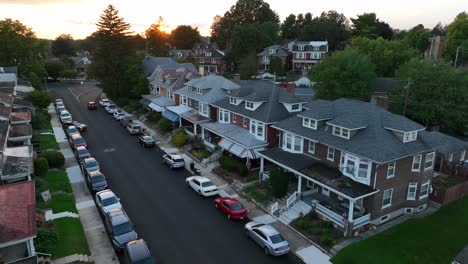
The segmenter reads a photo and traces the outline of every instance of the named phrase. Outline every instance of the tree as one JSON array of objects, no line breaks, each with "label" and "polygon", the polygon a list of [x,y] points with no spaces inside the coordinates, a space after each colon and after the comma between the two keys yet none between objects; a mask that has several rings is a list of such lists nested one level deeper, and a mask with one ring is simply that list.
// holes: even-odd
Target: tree
[{"label": "tree", "polygon": [[55,80],[60,77],[61,72],[65,70],[66,68],[65,64],[62,62],[57,60],[53,60],[51,61],[47,61],[45,65],[46,71],[47,69],[48,76],[54,79]]},{"label": "tree", "polygon": [[351,47],[368,56],[371,61],[375,66],[376,74],[381,77],[393,77],[398,67],[413,58],[417,58],[419,53],[418,51],[409,47],[400,41],[386,40],[380,37],[376,39],[370,39],[362,37],[359,37],[352,40]]},{"label": "tree", "polygon": [[286,17],[280,27],[281,35],[282,39],[292,39],[297,38],[298,34],[298,32],[296,24],[296,17],[294,14],[291,14],[287,17]]},{"label": "tree", "polygon": [[251,52],[256,53],[261,50],[265,47],[272,45],[277,39],[277,34],[279,29],[277,24],[270,22],[266,22],[264,23],[255,23],[236,26],[232,34],[232,48],[231,55],[236,58],[240,58],[244,57]]},{"label": "tree", "polygon": [[87,68],[91,71],[91,75],[100,80],[102,84],[104,92],[111,98],[116,98],[128,96],[128,87],[124,87],[124,74],[127,67],[127,58],[133,53],[130,47],[128,39],[130,25],[124,21],[124,19],[118,15],[118,11],[110,4],[102,13],[97,24],[97,31],[94,33],[95,37],[95,48],[93,54],[93,67]]},{"label": "tree", "polygon": [[52,100],[51,96],[49,95],[47,91],[43,90],[35,90],[26,94],[26,99],[32,102],[33,106],[34,106],[39,109],[45,109],[51,104]]},{"label": "tree", "polygon": [[374,39],[380,36],[385,39],[392,39],[393,32],[389,25],[385,22],[381,21],[377,18],[375,13],[365,13],[361,15],[357,15],[357,18],[351,18],[353,25],[352,35],[355,37],[364,37]]},{"label": "tree", "polygon": [[30,72],[29,77],[30,83],[31,81],[31,86],[36,89],[41,89],[42,87],[42,83],[41,78],[38,77],[36,73],[32,72]]},{"label": "tree", "polygon": [[272,188],[272,192],[275,197],[277,198],[281,198],[285,196],[287,194],[288,188],[289,177],[287,173],[278,168],[277,168],[270,170],[270,174],[269,181]]},{"label": "tree", "polygon": [[374,66],[368,57],[353,49],[347,49],[349,50],[339,51],[328,57],[314,67],[310,75],[311,79],[317,82],[316,89],[316,93],[315,97],[319,99],[334,100],[342,97],[363,100],[368,100],[370,97],[370,86],[375,77]]},{"label": "tree", "polygon": [[449,59],[454,60],[456,53],[457,48],[462,44],[462,42],[468,39],[468,14],[465,12],[461,12],[463,13],[458,14],[452,23],[448,25],[447,32],[445,43],[443,46],[443,54],[445,58]]},{"label": "tree", "polygon": [[155,56],[167,56],[170,49],[169,39],[169,35],[160,29],[164,24],[162,17],[159,17],[158,21],[150,26],[145,32],[148,48],[148,53]]},{"label": "tree", "polygon": [[[421,61],[414,59],[401,66],[397,73],[397,77],[401,79],[408,79],[412,82],[408,93],[407,114],[408,116],[428,126],[440,126],[444,128],[459,131],[463,131],[468,123],[468,91],[465,84],[468,83],[468,73],[454,69],[449,64],[439,61],[427,60]],[[390,91],[390,110],[398,114],[403,113],[404,98],[402,88]]]},{"label": "tree", "polygon": [[407,44],[410,47],[419,51],[420,55],[421,54],[427,49],[429,42],[428,40],[431,36],[429,29],[424,28],[423,24],[419,24],[411,29],[405,34],[403,38],[403,42]]},{"label": "tree", "polygon": [[124,85],[130,88],[129,94],[129,98],[137,100],[141,98],[141,95],[147,94],[149,93],[148,86],[148,82],[140,69],[140,65],[143,58],[139,56],[134,56],[129,59],[127,68],[125,72],[125,81]]},{"label": "tree", "polygon": [[71,69],[69,69],[61,71],[59,76],[62,78],[67,79],[73,79],[77,77],[77,72],[75,70]]},{"label": "tree", "polygon": [[[42,41],[37,39],[34,32],[18,20],[6,19],[4,20],[0,20],[0,41],[1,45],[0,52],[0,65],[7,66],[18,66],[19,75],[27,77],[32,70],[36,75],[40,76],[45,71],[42,62],[46,56],[47,50],[47,45],[46,41]],[[33,64],[36,66],[40,65],[43,69],[37,68],[29,68]]]},{"label": "tree", "polygon": [[253,76],[257,74],[258,68],[258,61],[256,55],[256,53],[252,52],[246,56],[241,60],[241,65],[240,63],[239,70],[241,79],[246,80],[250,79],[252,75]]},{"label": "tree", "polygon": [[170,38],[173,45],[178,49],[191,49],[201,38],[198,28],[192,28],[191,26],[187,25],[180,25],[175,29],[171,31],[171,33]]},{"label": "tree", "polygon": [[284,76],[285,72],[284,71],[284,67],[280,58],[278,57],[271,57],[270,62],[270,68],[269,72],[272,74],[276,74],[276,76]]},{"label": "tree", "polygon": [[431,34],[434,36],[445,36],[447,32],[447,25],[444,26],[440,23],[442,22],[438,22],[434,28],[432,29]]},{"label": "tree", "polygon": [[270,22],[277,24],[279,23],[279,15],[271,9],[269,4],[262,0],[238,0],[235,5],[231,6],[230,10],[225,13],[224,16],[216,16],[213,21],[211,28],[213,41],[214,39],[221,48],[226,48],[235,26],[239,26],[247,24]]},{"label": "tree", "polygon": [[69,34],[63,34],[59,36],[52,42],[51,50],[52,54],[56,56],[57,57],[70,56],[74,56],[75,54],[74,40],[72,36]]}]

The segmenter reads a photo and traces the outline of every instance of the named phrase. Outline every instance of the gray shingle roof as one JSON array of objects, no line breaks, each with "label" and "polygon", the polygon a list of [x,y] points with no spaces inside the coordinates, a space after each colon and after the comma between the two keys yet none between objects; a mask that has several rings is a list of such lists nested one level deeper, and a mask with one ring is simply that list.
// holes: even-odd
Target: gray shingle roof
[{"label": "gray shingle roof", "polygon": [[451,136],[438,132],[434,131],[425,135],[426,139],[431,141],[437,144],[442,146],[438,148],[437,149],[438,152],[444,155],[448,155],[456,152],[460,152],[464,150],[468,151],[468,142],[463,141]]},{"label": "gray shingle roof", "polygon": [[[234,90],[239,89],[239,85],[223,77],[218,75],[213,74],[211,75],[205,76],[198,78],[193,79],[185,83],[186,87],[179,89],[176,93],[198,101],[204,103],[210,104],[221,99],[226,97],[225,90]],[[195,88],[199,88],[204,90],[202,95],[197,93]],[[187,86],[191,86],[194,87],[193,91],[188,91]]]},{"label": "gray shingle roof", "polygon": [[339,99],[334,101],[326,101],[320,100],[314,101],[308,104],[311,110],[298,114],[301,116],[313,116],[317,119],[331,118],[329,122],[333,122],[334,118],[340,117],[341,122],[348,117],[359,122],[367,123],[367,127],[356,131],[349,140],[332,135],[332,130],[323,124],[319,126],[317,130],[307,128],[302,125],[302,117],[295,116],[282,121],[274,125],[279,129],[291,132],[296,134],[319,142],[366,158],[381,163],[383,163],[403,157],[430,150],[442,146],[441,142],[434,140],[435,132],[419,131],[417,140],[412,142],[404,143],[390,130],[384,128],[394,118],[399,121],[397,123],[401,127],[417,129],[423,128],[422,126],[406,118],[392,114],[370,103],[347,99]]},{"label": "gray shingle roof", "polygon": [[171,58],[169,57],[161,57],[145,56],[142,63],[142,70],[146,77],[150,76],[154,71],[158,65],[165,64],[174,64],[178,63]]},{"label": "gray shingle roof", "polygon": [[0,87],[11,88],[9,87],[14,87],[17,80],[17,78],[16,74],[12,73],[0,73]]},{"label": "gray shingle roof", "polygon": [[[170,55],[172,59],[177,60],[182,60],[186,59],[190,56],[193,55],[192,51],[190,50],[174,49],[169,51],[169,55]],[[178,54],[181,54],[181,57],[178,57]]]},{"label": "gray shingle roof", "polygon": [[266,142],[258,139],[247,130],[231,123],[226,123],[213,122],[209,123],[205,123],[200,125],[205,128],[244,146],[248,148],[253,148],[259,146],[263,146],[267,144]]},{"label": "gray shingle roof", "polygon": [[[278,45],[274,45],[264,49],[263,51],[256,55],[259,56],[266,56],[281,57],[285,57],[290,55],[290,53],[287,47],[285,47]],[[270,49],[274,49],[276,50],[275,53],[271,54],[270,53]]]},{"label": "gray shingle roof", "polygon": [[263,102],[259,107],[252,111],[245,108],[245,102],[241,102],[240,104],[236,105],[231,104],[228,97],[213,103],[213,105],[254,119],[260,121],[268,123],[280,121],[291,116],[294,113],[289,113],[285,106],[281,103],[300,103],[305,101],[288,92],[286,88],[280,87],[268,81],[240,81],[241,88],[228,95],[230,96],[253,102]]},{"label": "gray shingle roof", "polygon": [[0,73],[13,73],[17,75],[18,75],[18,70],[17,66],[0,66]]},{"label": "gray shingle roof", "polygon": [[3,151],[5,147],[5,144],[9,128],[9,126],[8,121],[0,121],[0,152],[4,152]]},{"label": "gray shingle roof", "polygon": [[[195,55],[195,58],[223,58],[224,56],[223,52],[217,49],[209,48],[211,49],[206,49],[205,52],[201,53],[202,54]],[[211,52],[211,56],[206,56],[207,51],[208,52]]]}]

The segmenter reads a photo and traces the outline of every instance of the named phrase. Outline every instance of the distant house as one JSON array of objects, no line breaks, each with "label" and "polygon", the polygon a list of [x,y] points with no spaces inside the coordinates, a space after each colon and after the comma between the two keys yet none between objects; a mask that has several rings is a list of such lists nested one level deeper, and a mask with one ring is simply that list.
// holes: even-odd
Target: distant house
[{"label": "distant house", "polygon": [[202,75],[208,75],[209,73],[213,73],[222,74],[226,69],[225,53],[219,49],[216,43],[211,42],[208,38],[204,38],[201,42],[196,43],[192,49],[193,55],[194,53],[195,63],[199,65],[199,73]]},{"label": "distant house", "polygon": [[147,78],[151,76],[154,72],[158,65],[167,64],[178,64],[176,61],[169,57],[157,57],[146,55],[143,60],[141,67],[144,74]]},{"label": "distant house", "polygon": [[270,68],[270,61],[272,57],[278,57],[281,61],[281,63],[285,72],[289,70],[291,67],[291,62],[292,56],[290,52],[287,47],[285,47],[278,45],[274,45],[264,49],[263,51],[258,54],[257,54],[259,66],[260,70],[268,71]]},{"label": "distant house", "polygon": [[327,56],[328,50],[328,41],[294,41],[287,45],[292,53],[292,68],[294,69],[307,70],[311,70],[312,66],[320,61]]},{"label": "distant house", "polygon": [[195,58],[191,50],[181,50],[175,49],[169,51],[169,56],[174,60],[179,62],[184,61],[189,61]]},{"label": "distant house", "polygon": [[71,59],[73,62],[75,71],[79,74],[85,74],[87,69],[91,63],[91,61],[88,57],[84,56],[81,56],[77,57],[71,57]]}]

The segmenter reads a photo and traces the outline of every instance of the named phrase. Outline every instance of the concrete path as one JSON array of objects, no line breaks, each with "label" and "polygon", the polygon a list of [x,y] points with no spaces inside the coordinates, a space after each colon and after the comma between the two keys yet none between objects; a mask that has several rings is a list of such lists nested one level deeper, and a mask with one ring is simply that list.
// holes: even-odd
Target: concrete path
[{"label": "concrete path", "polygon": [[52,210],[46,210],[45,213],[45,220],[48,221],[57,219],[61,218],[68,217],[78,218],[78,215],[74,213],[70,212],[62,212],[55,214],[54,214]]}]

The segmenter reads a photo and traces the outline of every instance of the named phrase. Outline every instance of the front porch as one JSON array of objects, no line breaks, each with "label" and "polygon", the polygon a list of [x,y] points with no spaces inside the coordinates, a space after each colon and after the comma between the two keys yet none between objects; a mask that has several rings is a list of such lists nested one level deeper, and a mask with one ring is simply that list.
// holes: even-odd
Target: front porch
[{"label": "front porch", "polygon": [[180,114],[180,121],[179,126],[184,128],[185,132],[192,137],[201,136],[201,129],[200,124],[208,122],[211,120],[207,117],[200,115],[198,110],[194,109],[193,109],[191,110],[190,110]]}]

